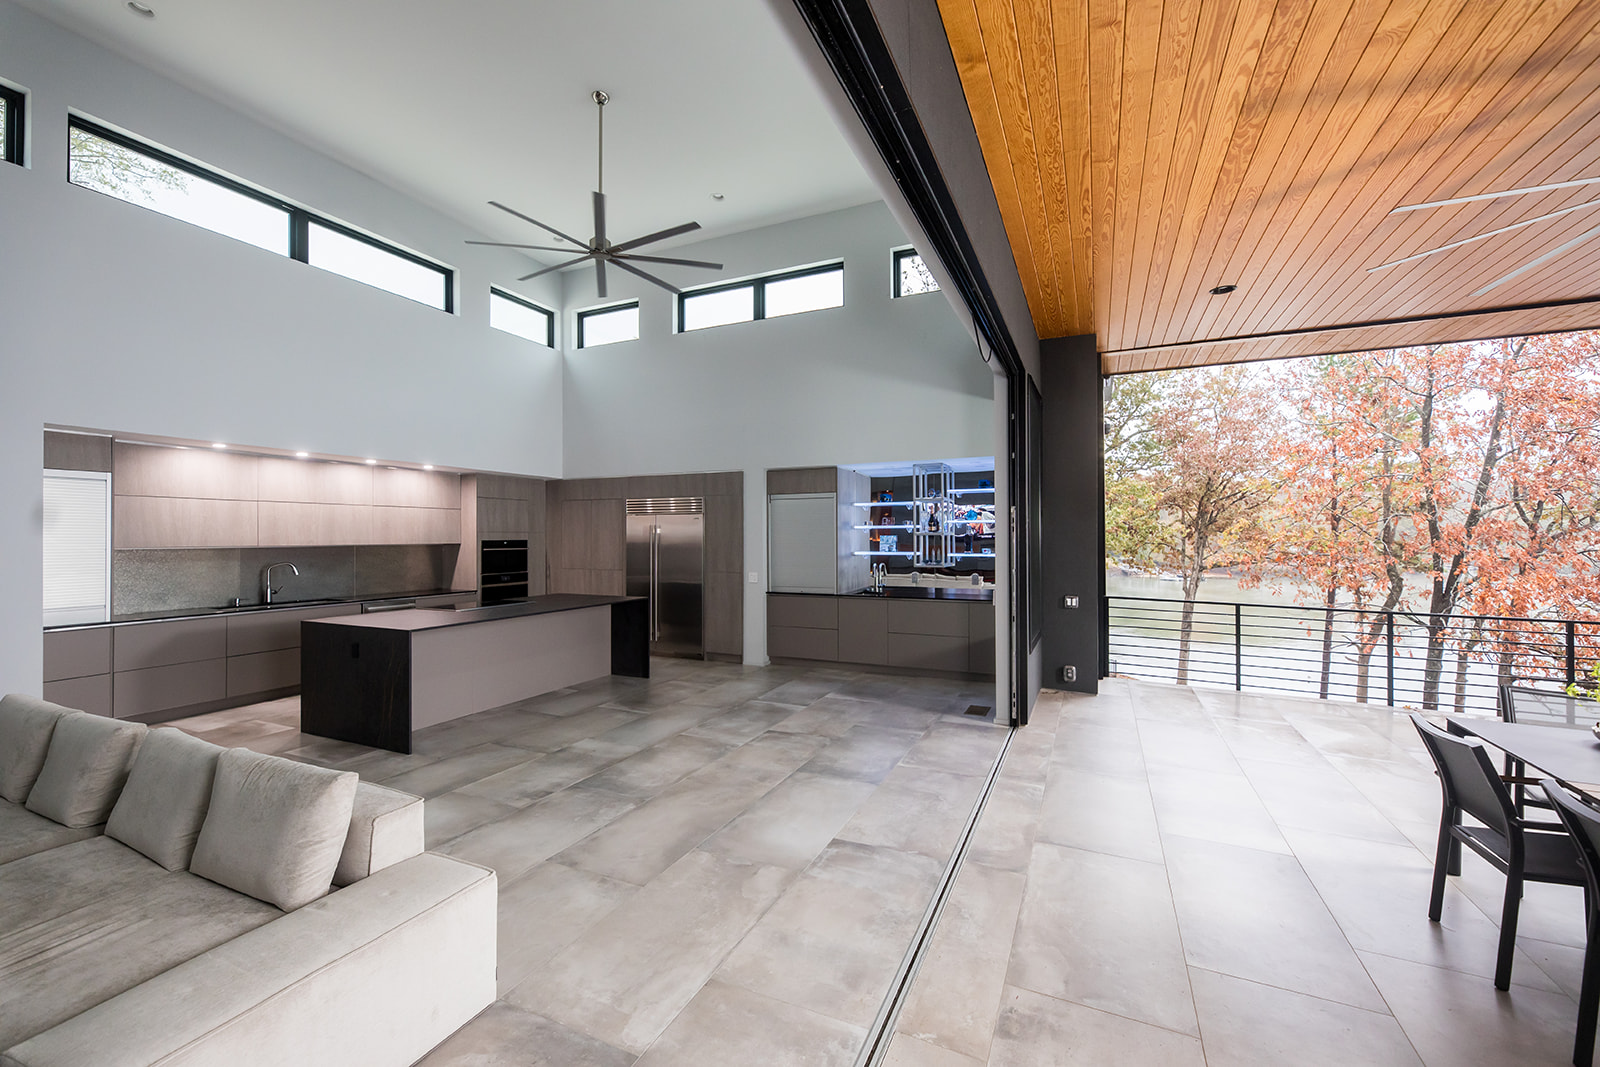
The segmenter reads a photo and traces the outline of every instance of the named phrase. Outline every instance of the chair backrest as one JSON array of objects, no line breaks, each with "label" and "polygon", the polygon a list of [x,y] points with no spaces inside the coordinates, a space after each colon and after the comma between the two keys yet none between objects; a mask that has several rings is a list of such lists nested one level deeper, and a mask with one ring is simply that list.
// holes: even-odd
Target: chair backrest
[{"label": "chair backrest", "polygon": [[[1571,697],[1555,682],[1546,682],[1542,685],[1532,684],[1506,684],[1498,686],[1498,704],[1500,717],[1505,721],[1588,728],[1600,717],[1600,711],[1593,700]],[[1537,682],[1541,680],[1530,679],[1525,682]]]},{"label": "chair backrest", "polygon": [[1439,772],[1447,804],[1460,808],[1510,840],[1516,822],[1515,809],[1511,797],[1480,740],[1457,737],[1434,726],[1420,715],[1412,712],[1411,718]]},{"label": "chair backrest", "polygon": [[1592,899],[1600,900],[1600,812],[1552,779],[1546,779],[1540,784],[1576,844],[1578,853],[1582,863]]}]

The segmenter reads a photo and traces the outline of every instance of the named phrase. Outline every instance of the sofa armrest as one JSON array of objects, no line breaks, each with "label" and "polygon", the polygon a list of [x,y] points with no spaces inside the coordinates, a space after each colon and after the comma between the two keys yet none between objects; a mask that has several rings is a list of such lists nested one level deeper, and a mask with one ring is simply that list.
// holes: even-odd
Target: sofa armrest
[{"label": "sofa armrest", "polygon": [[495,1000],[497,888],[494,871],[446,856],[425,853],[381,871],[190,960],[8,1050],[0,1058],[3,1067],[149,1067],[153,1065],[318,1065],[403,1067],[418,1059]]},{"label": "sofa armrest", "polygon": [[334,886],[348,886],[372,873],[422,853],[425,837],[422,798],[363,781],[358,783],[350,825],[333,880]]}]

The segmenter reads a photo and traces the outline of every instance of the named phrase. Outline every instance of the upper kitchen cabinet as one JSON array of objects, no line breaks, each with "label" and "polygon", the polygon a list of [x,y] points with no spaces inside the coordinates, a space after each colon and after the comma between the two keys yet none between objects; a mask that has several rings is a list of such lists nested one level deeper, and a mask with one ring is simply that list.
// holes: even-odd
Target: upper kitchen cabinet
[{"label": "upper kitchen cabinet", "polygon": [[264,456],[259,457],[203,448],[173,448],[118,442],[113,449],[113,545],[118,549],[277,547],[394,544],[453,544],[461,541],[460,478],[454,474]]}]

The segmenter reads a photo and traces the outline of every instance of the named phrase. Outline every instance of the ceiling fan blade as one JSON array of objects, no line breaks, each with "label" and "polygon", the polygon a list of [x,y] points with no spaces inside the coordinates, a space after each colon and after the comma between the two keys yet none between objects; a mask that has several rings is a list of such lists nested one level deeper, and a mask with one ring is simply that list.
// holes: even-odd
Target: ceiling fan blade
[{"label": "ceiling fan blade", "polygon": [[640,269],[634,267],[627,262],[620,259],[611,259],[612,264],[676,295],[681,294],[681,290],[661,279]]},{"label": "ceiling fan blade", "polygon": [[581,248],[586,247],[586,243],[503,204],[490,200],[489,204],[549,232],[562,239],[571,242]]},{"label": "ceiling fan blade", "polygon": [[633,239],[615,246],[612,251],[620,252],[699,229],[701,225],[697,222],[689,222]]},{"label": "ceiling fan blade", "polygon": [[606,243],[606,226],[605,197],[603,193],[596,191],[593,195],[594,241],[596,246],[603,249]]},{"label": "ceiling fan blade", "polygon": [[549,266],[524,276],[519,277],[517,281],[526,281],[554,271],[559,270],[591,258],[592,254],[586,253],[577,257],[555,265]]},{"label": "ceiling fan blade", "polygon": [[568,247],[542,246],[535,245],[488,241],[468,240],[463,243],[470,245],[524,249],[540,250],[556,252],[572,253],[579,250]]},{"label": "ceiling fan blade", "polygon": [[596,272],[596,278],[597,294],[599,298],[604,299],[608,297],[607,286],[607,278],[605,270],[606,258],[598,255],[594,257]]},{"label": "ceiling fan blade", "polygon": [[688,266],[721,270],[724,264],[704,261],[633,254],[629,253],[620,257],[635,261]]}]

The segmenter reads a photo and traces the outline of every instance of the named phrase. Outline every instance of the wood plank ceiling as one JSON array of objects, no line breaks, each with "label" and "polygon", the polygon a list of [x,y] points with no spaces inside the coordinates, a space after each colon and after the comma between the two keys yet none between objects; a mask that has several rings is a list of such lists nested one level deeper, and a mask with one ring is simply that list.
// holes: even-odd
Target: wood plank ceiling
[{"label": "wood plank ceiling", "polygon": [[[937,0],[1039,337],[1094,333],[1109,373],[1600,326],[1600,0]],[[1582,180],[1586,183],[1398,211],[1403,207]]]}]

